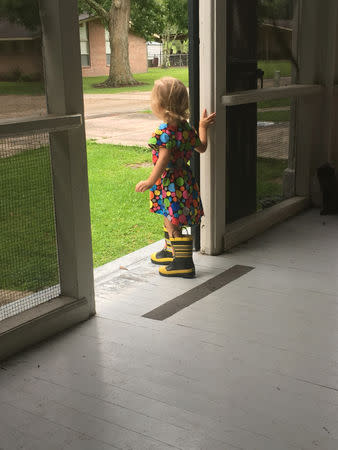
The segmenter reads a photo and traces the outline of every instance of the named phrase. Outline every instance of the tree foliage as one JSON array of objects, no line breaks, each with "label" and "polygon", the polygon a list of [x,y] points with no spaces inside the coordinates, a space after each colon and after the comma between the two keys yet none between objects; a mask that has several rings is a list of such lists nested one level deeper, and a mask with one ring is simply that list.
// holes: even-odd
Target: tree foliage
[{"label": "tree foliage", "polygon": [[161,7],[162,11],[163,22],[164,28],[170,28],[175,29],[179,33],[186,33],[188,30],[188,4],[187,0],[160,0]]},{"label": "tree foliage", "polygon": [[[161,37],[169,29],[173,30],[173,34],[182,33],[186,33],[188,29],[188,11],[187,0],[131,0],[131,12],[130,17],[131,29],[136,33],[148,40],[152,40],[156,34]],[[98,10],[94,7],[94,3],[99,4],[108,14],[113,0],[79,0],[79,11],[88,13],[94,15],[98,15]],[[103,15],[99,17],[104,21]]]},{"label": "tree foliage", "polygon": [[[152,40],[154,35],[161,36],[166,29],[171,28],[179,33],[183,33],[187,31],[188,25],[187,0],[131,0],[131,16],[130,18],[132,30],[147,40]],[[40,24],[38,0],[0,0],[0,17],[4,17],[13,22],[22,24],[31,29],[36,29]],[[94,2],[86,0],[78,0],[79,13],[87,12],[89,14],[98,16],[97,9],[93,8]],[[99,4],[107,13],[112,5],[112,0],[96,0],[95,3]],[[104,18],[101,14],[100,18],[104,23]]]},{"label": "tree foliage", "polygon": [[[162,13],[162,9],[159,0],[131,0],[131,7],[130,22],[132,31],[141,36],[147,40],[152,40],[154,34],[160,35],[163,26]],[[79,0],[78,3],[80,12],[86,12],[91,15],[99,16],[102,22],[107,26],[107,20],[104,19],[104,14],[98,14],[98,9],[94,7],[94,2],[89,0]],[[108,14],[111,7],[112,0],[95,0],[95,3],[102,7]]]},{"label": "tree foliage", "polygon": [[187,0],[159,0],[162,12],[162,30],[160,34],[163,47],[163,58],[162,65],[167,68],[170,64],[170,54],[173,44],[178,35],[187,34],[188,30],[188,4]]},{"label": "tree foliage", "polygon": [[153,40],[154,35],[160,35],[162,31],[163,25],[163,19],[160,6],[158,0],[131,0],[131,26],[133,31],[142,36],[148,41]]},{"label": "tree foliage", "polygon": [[[172,27],[176,27],[180,33],[184,33],[188,26],[187,0],[131,0],[131,23],[134,30],[146,39],[150,40],[153,34],[162,35],[165,28]],[[40,22],[38,7],[38,0],[0,0],[0,17],[5,17],[11,21],[25,25],[28,29],[36,29]],[[293,4],[294,0],[258,0],[258,14],[260,18],[288,19],[292,19]],[[78,0],[79,11],[97,15],[95,9],[91,6],[87,0]],[[95,0],[101,5],[105,11],[109,11],[112,0]]]},{"label": "tree foliage", "polygon": [[294,0],[258,0],[258,16],[261,20],[269,18],[275,20],[285,20],[292,19],[293,15],[293,8]]}]

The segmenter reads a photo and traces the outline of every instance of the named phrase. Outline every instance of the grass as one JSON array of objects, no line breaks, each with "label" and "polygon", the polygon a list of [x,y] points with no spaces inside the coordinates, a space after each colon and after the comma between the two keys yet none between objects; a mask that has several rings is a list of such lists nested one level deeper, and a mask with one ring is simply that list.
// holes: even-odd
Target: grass
[{"label": "grass", "polygon": [[[103,82],[107,78],[106,76],[96,77],[83,77],[83,90],[85,94],[99,94],[116,93],[134,91],[149,91],[151,90],[155,80],[164,76],[171,76],[180,79],[187,87],[188,83],[188,67],[165,69],[159,68],[149,68],[147,73],[135,74],[135,79],[144,84],[139,86],[119,88],[97,88],[93,85]],[[0,95],[42,95],[44,92],[43,84],[40,82],[0,82]],[[258,65],[265,73],[264,78],[273,78],[275,70],[281,70],[281,76],[289,76],[291,72],[291,63],[288,61],[259,61]]]},{"label": "grass", "polygon": [[97,144],[93,142],[88,142],[88,156],[89,178],[94,265],[98,266],[124,255],[158,240],[163,237],[162,224],[162,217],[149,212],[149,193],[135,193],[135,184],[142,179],[147,179],[152,167],[143,167],[143,164],[151,162],[151,154],[149,150],[139,147],[128,147],[106,144]]},{"label": "grass", "polygon": [[[48,147],[23,152],[15,156],[0,159],[0,186],[1,190],[0,213],[1,228],[0,243],[0,289],[31,291],[36,291],[58,283],[58,277],[54,220],[52,206],[52,188]],[[134,189],[137,182],[147,177],[151,170],[150,164],[151,154],[149,150],[141,147],[128,147],[97,143],[90,141],[87,146],[93,249],[95,267],[99,266],[162,238],[162,217],[149,212],[149,193],[136,193]],[[282,174],[287,165],[286,161],[259,158],[257,162],[258,183],[257,200],[282,194]]]},{"label": "grass", "polygon": [[14,82],[4,81],[0,81],[0,95],[31,95],[29,96],[44,95],[44,87],[42,82],[26,82],[22,81]]},{"label": "grass", "polygon": [[177,78],[183,82],[188,87],[188,70],[185,66],[181,68],[170,68],[166,69],[158,68],[149,68],[147,73],[135,74],[134,76],[136,80],[145,84],[138,86],[133,87],[115,88],[97,88],[93,86],[96,84],[104,81],[107,77],[103,76],[99,77],[87,77],[83,79],[83,83],[84,93],[97,93],[95,94],[104,93],[115,93],[135,91],[151,91],[155,81],[159,78],[166,76]]},{"label": "grass", "polygon": [[[98,94],[117,93],[135,91],[151,91],[155,80],[162,77],[167,76],[178,78],[188,87],[188,69],[185,67],[182,68],[170,68],[166,69],[158,68],[149,68],[148,72],[134,75],[135,79],[144,84],[134,87],[112,88],[100,88],[94,87],[94,85],[103,82],[107,78],[106,76],[94,77],[83,77],[83,92],[86,94]],[[42,82],[0,82],[0,95],[43,95],[44,89]]]},{"label": "grass", "polygon": [[282,195],[282,178],[284,170],[287,168],[287,161],[269,158],[257,158],[257,204],[259,207],[259,201],[265,198],[270,197],[277,197]]},{"label": "grass", "polygon": [[275,71],[278,70],[281,72],[281,77],[287,77],[291,75],[291,62],[287,60],[261,60],[260,62],[259,60],[257,66],[264,71],[264,77],[265,79],[269,79],[274,78],[275,74]]},{"label": "grass", "polygon": [[281,122],[286,122],[290,120],[290,111],[285,110],[287,111],[274,111],[258,112],[257,117],[258,121],[262,121]]},{"label": "grass", "polygon": [[49,149],[44,147],[34,150],[29,150],[15,156],[0,159],[0,187],[1,191],[0,212],[1,233],[0,238],[0,289],[35,291],[57,284],[58,280],[58,271],[52,195],[52,186],[50,170]]},{"label": "grass", "polygon": [[269,100],[261,102],[258,103],[257,106],[259,109],[266,108],[272,108],[283,107],[287,107],[291,105],[291,98],[282,98],[284,99],[279,99]]}]

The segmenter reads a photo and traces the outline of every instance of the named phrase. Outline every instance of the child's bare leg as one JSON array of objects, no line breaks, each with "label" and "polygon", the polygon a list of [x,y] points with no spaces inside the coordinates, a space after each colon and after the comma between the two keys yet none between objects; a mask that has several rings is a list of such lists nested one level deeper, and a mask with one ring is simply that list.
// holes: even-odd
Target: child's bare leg
[{"label": "child's bare leg", "polygon": [[167,218],[168,217],[164,217],[164,224],[169,234],[169,237],[174,238],[183,236],[182,235],[181,228],[172,224]]}]

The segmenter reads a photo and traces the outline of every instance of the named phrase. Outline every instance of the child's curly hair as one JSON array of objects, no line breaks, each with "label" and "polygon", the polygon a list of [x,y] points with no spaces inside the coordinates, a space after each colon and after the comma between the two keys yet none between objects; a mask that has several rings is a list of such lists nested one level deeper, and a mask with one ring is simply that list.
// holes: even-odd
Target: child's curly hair
[{"label": "child's curly hair", "polygon": [[187,89],[181,81],[172,77],[164,77],[155,81],[151,97],[151,106],[153,111],[164,118],[166,122],[177,124],[189,118],[189,98]]}]

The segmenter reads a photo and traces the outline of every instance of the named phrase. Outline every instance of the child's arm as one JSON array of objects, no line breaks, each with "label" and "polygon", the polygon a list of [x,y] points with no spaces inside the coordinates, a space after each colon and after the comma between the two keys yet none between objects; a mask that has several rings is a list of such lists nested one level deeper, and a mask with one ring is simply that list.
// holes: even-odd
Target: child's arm
[{"label": "child's arm", "polygon": [[168,164],[170,160],[170,150],[166,148],[159,148],[159,157],[148,179],[140,181],[136,186],[135,189],[136,192],[143,192],[152,187],[161,176]]},{"label": "child's arm", "polygon": [[201,142],[200,146],[195,148],[196,151],[200,153],[204,153],[206,151],[208,143],[207,136],[207,131],[208,127],[214,124],[216,120],[216,113],[213,113],[208,116],[207,114],[207,110],[205,108],[199,123],[199,137]]}]

